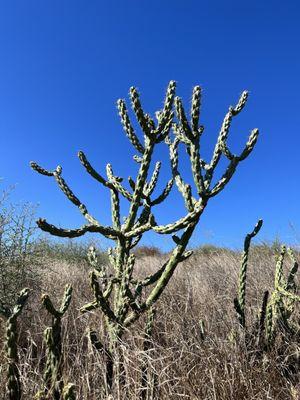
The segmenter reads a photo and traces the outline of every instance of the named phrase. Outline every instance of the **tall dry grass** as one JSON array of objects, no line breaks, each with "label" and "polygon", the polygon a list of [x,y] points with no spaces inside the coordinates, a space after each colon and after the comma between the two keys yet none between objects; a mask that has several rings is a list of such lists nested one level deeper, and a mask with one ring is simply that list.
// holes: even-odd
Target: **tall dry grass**
[{"label": "tall dry grass", "polygon": [[[240,254],[230,250],[207,247],[196,251],[194,255],[180,266],[158,304],[151,346],[149,350],[143,351],[143,340],[144,320],[137,323],[134,335],[126,335],[121,347],[124,360],[124,385],[120,387],[115,383],[112,396],[108,397],[105,381],[104,355],[93,347],[87,338],[88,329],[95,330],[101,340],[105,341],[101,314],[80,315],[78,309],[92,298],[88,280],[88,266],[83,259],[75,260],[45,256],[38,264],[43,276],[33,288],[30,300],[20,320],[20,365],[24,399],[32,399],[42,384],[42,373],[45,360],[42,336],[44,328],[50,322],[46,312],[42,309],[40,299],[42,293],[48,293],[53,298],[61,298],[65,283],[70,283],[74,287],[73,301],[63,323],[64,327],[63,349],[65,354],[63,368],[65,380],[76,384],[77,395],[79,400],[124,399],[140,399],[143,392],[141,381],[141,370],[146,364],[148,372],[148,399],[263,399],[300,399],[299,368],[299,340],[284,337],[278,340],[271,351],[259,356],[246,346],[235,315],[233,300],[236,294]],[[247,319],[249,325],[253,325],[260,307],[264,290],[272,288],[274,276],[274,249],[263,245],[252,248],[250,256],[247,293]],[[140,251],[138,256],[137,273],[142,276],[157,269],[163,263],[164,255]],[[4,390],[4,374],[1,375],[0,387]],[[3,342],[3,325],[0,325],[1,332],[0,339]]]}]

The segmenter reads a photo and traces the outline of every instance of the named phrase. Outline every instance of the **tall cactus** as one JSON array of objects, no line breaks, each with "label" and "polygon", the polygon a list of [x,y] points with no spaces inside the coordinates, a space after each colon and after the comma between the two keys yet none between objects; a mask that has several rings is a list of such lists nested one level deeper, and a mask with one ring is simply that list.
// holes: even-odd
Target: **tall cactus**
[{"label": "tall cactus", "polygon": [[62,396],[62,392],[64,391],[65,398],[72,398],[74,390],[74,385],[70,384],[64,388],[61,369],[62,353],[61,321],[70,304],[72,296],[72,288],[70,285],[66,285],[60,309],[58,310],[55,308],[49,296],[46,294],[42,296],[42,302],[47,311],[52,317],[52,325],[46,328],[44,334],[44,338],[46,346],[46,364],[44,374],[44,383],[45,387],[43,391],[39,393],[40,397],[41,398],[49,396],[54,399],[60,400]]},{"label": "tall cactus", "polygon": [[[115,242],[115,248],[108,250],[114,273],[108,276],[105,271],[93,270],[91,274],[91,285],[95,300],[82,308],[82,312],[100,308],[104,314],[112,344],[142,315],[151,308],[160,297],[179,263],[189,257],[193,252],[185,251],[196,226],[209,200],[223,190],[234,174],[239,163],[249,155],[255,146],[258,136],[258,129],[253,129],[245,146],[239,156],[230,151],[227,143],[231,122],[244,109],[249,92],[243,91],[236,106],[230,107],[224,118],[210,162],[206,162],[201,155],[200,140],[204,130],[203,126],[199,124],[201,99],[201,89],[198,85],[193,89],[190,120],[187,116],[180,98],[175,96],[176,83],[171,80],[167,89],[163,108],[156,113],[156,119],[143,111],[138,91],[132,87],[129,94],[133,111],[143,134],[143,140],[134,129],[124,100],[119,100],[117,104],[120,118],[126,134],[138,154],[133,158],[139,166],[136,178],[128,177],[129,187],[125,186],[122,178],[115,174],[111,165],[107,165],[105,178],[95,170],[82,151],[78,153],[81,164],[92,177],[109,190],[111,199],[112,226],[104,226],[89,212],[85,204],[80,201],[63,178],[61,165],[51,172],[32,162],[31,167],[39,173],[48,177],[53,177],[64,194],[80,211],[87,223],[76,229],[63,229],[50,224],[44,219],[40,219],[36,222],[42,230],[56,236],[72,238],[81,236],[88,232],[98,233]],[[172,234],[175,245],[174,249],[165,264],[156,272],[139,280],[134,277],[135,256],[132,252],[144,233],[151,230],[161,235]],[[181,194],[187,211],[183,217],[166,225],[158,224],[153,214],[153,208],[164,201],[168,196],[174,183]],[[155,147],[164,142],[169,146],[172,176],[159,196],[153,196],[159,177],[161,163],[157,162],[151,174],[150,169]],[[179,158],[178,149],[181,144],[185,148],[189,156],[196,196],[190,184],[186,183],[180,173],[178,164]],[[221,178],[214,183],[215,172],[222,156],[228,159],[228,165]],[[123,223],[120,217],[120,195],[129,202],[129,211]],[[174,134],[174,139],[169,135],[172,129]]]},{"label": "tall cactus", "polygon": [[18,336],[17,325],[17,319],[27,301],[29,294],[29,289],[25,288],[20,292],[16,302],[15,306],[11,309],[7,307],[0,302],[0,313],[6,321],[6,332],[5,349],[7,360],[7,386],[6,384],[7,398],[10,400],[17,400],[21,399],[21,394],[20,379],[18,365],[18,357],[17,340]]}]

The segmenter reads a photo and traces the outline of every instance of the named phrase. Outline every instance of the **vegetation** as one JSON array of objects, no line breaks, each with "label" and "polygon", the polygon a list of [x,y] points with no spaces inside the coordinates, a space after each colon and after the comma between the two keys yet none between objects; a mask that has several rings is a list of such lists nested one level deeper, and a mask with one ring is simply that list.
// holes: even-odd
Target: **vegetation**
[{"label": "vegetation", "polygon": [[[257,141],[258,129],[253,129],[241,155],[235,155],[228,149],[227,140],[232,119],[243,110],[249,93],[243,92],[236,106],[230,107],[225,117],[210,161],[204,161],[200,154],[200,141],[204,128],[199,122],[201,95],[201,87],[195,86],[192,96],[191,116],[189,122],[180,98],[175,96],[175,82],[171,81],[167,90],[163,109],[156,113],[157,122],[144,112],[136,88],[130,88],[131,104],[143,134],[143,143],[133,129],[124,100],[118,100],[119,114],[126,134],[139,155],[133,157],[139,166],[136,179],[128,177],[129,189],[124,186],[123,179],[115,175],[110,164],[106,167],[107,178],[102,177],[90,164],[83,152],[79,152],[79,158],[86,171],[110,192],[112,225],[104,226],[91,215],[63,178],[60,165],[51,172],[32,162],[32,169],[45,176],[53,177],[64,194],[81,212],[87,223],[76,230],[59,228],[42,219],[37,220],[39,228],[55,236],[73,239],[88,232],[99,233],[115,243],[106,257],[91,245],[85,257],[85,246],[53,244],[44,240],[32,243],[33,254],[36,258],[34,284],[28,279],[19,282],[28,284],[11,306],[3,291],[0,304],[6,333],[3,337],[7,373],[2,375],[2,386],[6,385],[6,395],[9,400],[30,399],[173,399],[185,397],[190,399],[297,398],[299,369],[298,351],[299,335],[298,295],[296,275],[298,268],[297,253],[283,246],[277,254],[276,266],[269,257],[273,250],[259,245],[252,252],[253,264],[249,262],[251,240],[260,232],[262,221],[246,236],[241,261],[237,252],[207,246],[194,252],[187,250],[189,241],[209,200],[223,190],[234,174],[239,163],[251,153]],[[166,200],[174,184],[183,197],[186,213],[183,217],[166,225],[158,225],[152,208]],[[172,176],[160,195],[153,196],[158,181],[161,163],[157,162],[150,174],[154,150],[161,142],[169,147]],[[164,254],[155,248],[137,247],[143,234],[151,230],[159,234],[171,234],[175,244],[172,252]],[[190,160],[194,188],[185,182],[179,171],[179,144],[184,147]],[[222,157],[228,158],[228,166],[220,179],[216,179],[215,172]],[[128,216],[121,221],[120,196],[130,202]],[[55,303],[63,291],[61,305],[56,308]],[[288,256],[291,264],[286,271],[285,260]],[[22,247],[23,240],[12,243]],[[176,138],[171,139],[171,128]],[[85,278],[89,271],[90,282]]]}]

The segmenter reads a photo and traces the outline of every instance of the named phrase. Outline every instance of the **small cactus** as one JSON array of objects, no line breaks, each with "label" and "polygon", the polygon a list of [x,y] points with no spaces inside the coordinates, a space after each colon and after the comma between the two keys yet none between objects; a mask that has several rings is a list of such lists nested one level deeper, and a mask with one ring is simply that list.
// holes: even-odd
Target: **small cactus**
[{"label": "small cactus", "polygon": [[29,295],[29,289],[25,288],[19,294],[15,306],[11,309],[0,303],[0,313],[6,321],[6,326],[5,349],[7,360],[7,382],[6,386],[7,398],[10,400],[21,400],[21,392],[20,379],[18,365],[18,357],[17,340],[18,336],[17,323],[17,319],[26,303]]},{"label": "small cactus", "polygon": [[[294,310],[296,302],[300,301],[300,296],[296,295],[297,289],[295,281],[295,276],[298,270],[298,264],[291,248],[287,248],[283,245],[277,258],[275,269],[274,289],[270,295],[268,290],[264,292],[262,304],[257,324],[252,330],[252,334],[250,334],[249,329],[246,325],[246,295],[247,273],[249,251],[252,238],[260,231],[263,221],[259,220],[252,232],[246,235],[240,268],[238,284],[238,295],[234,300],[234,306],[238,316],[239,325],[245,330],[246,346],[249,347],[253,342],[253,336],[256,335],[255,343],[259,354],[263,350],[271,348],[276,337],[276,333],[279,327],[289,334],[296,333],[297,329],[292,324],[290,320]],[[289,271],[286,278],[284,274],[283,265],[287,254],[292,262],[292,266]]]},{"label": "small cactus", "polygon": [[[58,311],[55,307],[47,294],[42,296],[42,303],[52,317],[52,326],[46,328],[44,332],[44,339],[46,346],[46,364],[44,374],[44,386],[45,384],[44,394],[46,397],[50,395],[55,400],[60,400],[64,386],[62,376],[61,366],[62,356],[62,346],[61,323],[62,318],[66,312],[70,304],[72,296],[72,288],[70,285],[66,285],[60,309]],[[70,385],[69,393],[69,397],[62,397],[72,399],[71,395],[73,390]]]},{"label": "small cactus", "polygon": [[[296,294],[297,290],[295,280],[295,276],[298,270],[298,264],[293,253],[292,249],[285,246],[282,246],[277,259],[275,271],[274,288],[268,305],[269,309],[269,325],[266,338],[269,348],[275,339],[276,331],[279,327],[288,333],[294,333],[298,330],[293,327],[292,323],[290,320],[294,310],[296,302],[300,301],[300,297]],[[287,254],[292,262],[292,266],[286,278],[284,275],[283,268],[284,260]]]}]

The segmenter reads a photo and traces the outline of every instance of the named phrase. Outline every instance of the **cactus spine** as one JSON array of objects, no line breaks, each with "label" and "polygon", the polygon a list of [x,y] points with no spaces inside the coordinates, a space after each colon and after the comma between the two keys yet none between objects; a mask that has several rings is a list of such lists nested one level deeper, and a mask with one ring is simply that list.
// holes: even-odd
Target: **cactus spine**
[{"label": "cactus spine", "polygon": [[[62,377],[61,365],[62,357],[62,346],[61,321],[70,304],[72,296],[72,288],[70,285],[66,285],[60,309],[58,310],[55,308],[49,296],[46,294],[42,296],[42,303],[52,317],[52,326],[46,328],[44,332],[44,339],[46,346],[46,364],[44,374],[44,382],[45,386],[44,393],[45,396],[52,396],[53,399],[60,400],[61,398],[64,385]],[[63,398],[67,398],[72,399],[72,393],[74,393],[74,387],[70,384],[66,390]]]},{"label": "cactus spine", "polygon": [[19,294],[15,306],[11,309],[7,307],[0,303],[0,313],[6,321],[6,330],[5,349],[7,360],[7,385],[6,383],[7,398],[10,400],[17,400],[21,399],[21,394],[20,379],[18,365],[18,356],[17,341],[18,337],[17,324],[17,319],[25,305],[29,295],[29,289],[25,288]]},{"label": "cactus spine", "polygon": [[[111,198],[112,226],[104,226],[89,212],[85,204],[80,201],[63,178],[61,165],[51,172],[32,162],[31,167],[37,172],[45,176],[53,178],[67,198],[77,207],[87,222],[77,229],[67,229],[59,228],[42,219],[37,220],[38,226],[44,231],[56,236],[72,238],[81,236],[88,232],[98,233],[115,242],[115,247],[109,250],[110,259],[114,272],[113,276],[106,276],[105,271],[98,272],[94,267],[91,276],[91,287],[95,298],[92,302],[82,307],[82,312],[100,309],[104,314],[111,342],[110,349],[112,351],[116,342],[131,325],[153,306],[160,297],[179,263],[188,258],[193,252],[185,251],[197,224],[209,200],[223,190],[231,179],[239,163],[249,155],[255,146],[258,136],[258,130],[254,128],[241,154],[235,155],[229,149],[227,143],[231,121],[244,109],[249,93],[243,92],[236,106],[230,107],[221,126],[217,142],[210,161],[206,162],[202,157],[200,151],[200,140],[204,130],[203,126],[199,124],[201,100],[201,88],[197,85],[193,91],[190,118],[186,115],[181,99],[175,96],[176,83],[171,80],[166,92],[163,108],[156,113],[154,118],[144,112],[138,91],[132,86],[129,94],[132,108],[143,135],[143,141],[134,129],[124,100],[118,100],[117,105],[120,118],[126,135],[138,154],[133,158],[139,166],[136,178],[128,177],[129,188],[125,186],[123,178],[115,174],[111,165],[107,165],[105,178],[95,170],[82,151],[78,153],[81,164],[92,177],[109,190]],[[172,234],[175,245],[174,249],[166,263],[156,272],[140,280],[134,278],[135,257],[130,253],[138,243],[144,233],[151,230],[161,235]],[[183,217],[166,225],[158,225],[153,214],[153,208],[164,201],[169,195],[174,183],[181,194],[187,211]],[[172,176],[161,193],[153,196],[159,178],[161,163],[157,163],[151,172],[151,164],[156,146],[164,142],[169,146]],[[179,171],[179,146],[184,146],[189,156],[196,195],[193,195],[192,186],[185,182]],[[215,172],[222,156],[228,159],[228,166],[220,179],[213,183]],[[122,224],[120,218],[120,195],[129,202],[129,212]],[[172,129],[174,134],[174,139],[169,135]]]}]

